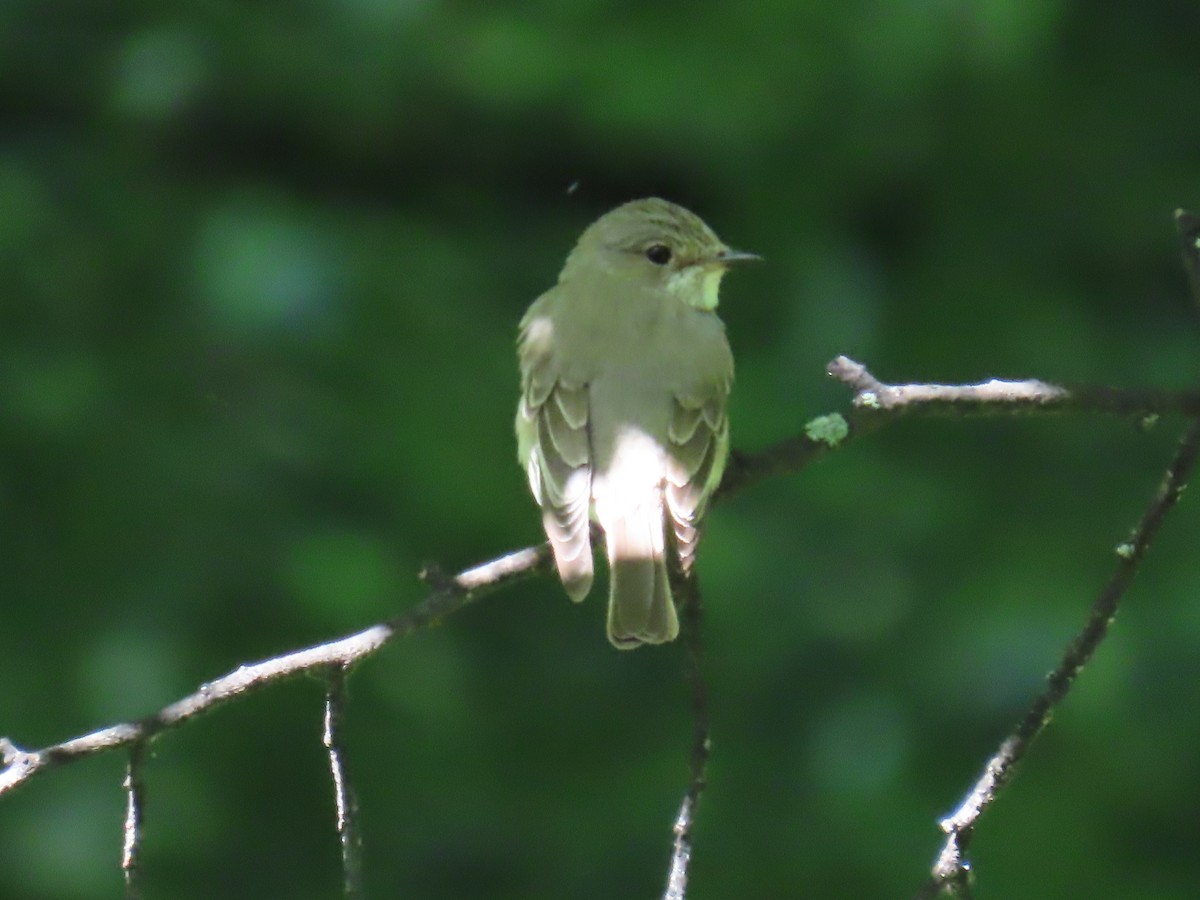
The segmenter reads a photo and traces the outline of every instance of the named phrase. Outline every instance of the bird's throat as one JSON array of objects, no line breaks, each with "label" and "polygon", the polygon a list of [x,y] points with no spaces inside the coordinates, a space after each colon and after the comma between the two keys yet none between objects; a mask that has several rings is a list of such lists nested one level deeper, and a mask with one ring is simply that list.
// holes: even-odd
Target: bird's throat
[{"label": "bird's throat", "polygon": [[667,289],[688,306],[705,311],[712,311],[717,308],[719,300],[719,287],[725,268],[695,265],[687,267],[674,275],[667,284]]}]

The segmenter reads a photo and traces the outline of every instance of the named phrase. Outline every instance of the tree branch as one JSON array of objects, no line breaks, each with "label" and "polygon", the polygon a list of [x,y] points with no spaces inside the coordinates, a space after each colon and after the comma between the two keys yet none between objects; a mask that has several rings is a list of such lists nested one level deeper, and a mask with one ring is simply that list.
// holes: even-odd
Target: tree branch
[{"label": "tree branch", "polygon": [[995,379],[975,384],[890,384],[880,381],[862,364],[842,355],[828,363],[827,373],[853,390],[852,409],[845,413],[835,413],[809,420],[802,434],[784,440],[753,456],[734,452],[717,493],[717,500],[770,477],[796,471],[822,458],[832,450],[906,416],[955,416],[966,417],[1053,414],[1113,414],[1141,418],[1170,414],[1200,417],[1200,390],[1170,390],[1084,386],[1067,387],[1036,380],[1007,381]]},{"label": "tree branch", "polygon": [[346,688],[346,668],[334,667],[328,672],[322,742],[327,752],[335,801],[336,827],[340,843],[343,880],[343,897],[358,898],[363,897],[361,832],[359,826],[359,809],[346,764],[341,729],[347,699]]},{"label": "tree branch", "polygon": [[[25,751],[7,738],[0,738],[0,795],[57,766],[121,747],[133,748],[127,785],[128,807],[124,864],[128,897],[137,897],[137,860],[142,810],[142,792],[139,771],[144,746],[160,733],[258,689],[306,672],[345,672],[392,641],[453,614],[471,602],[519,580],[551,571],[548,545],[519,549],[450,577],[426,572],[432,591],[425,599],[395,618],[341,638],[240,667],[141,720],[117,724],[40,750]],[[771,476],[798,471],[841,445],[907,415],[997,415],[1053,413],[1108,413],[1148,416],[1171,412],[1200,417],[1200,391],[1169,391],[1090,387],[1067,388],[1039,381],[991,381],[970,385],[912,384],[892,385],[879,381],[863,365],[843,356],[829,363],[829,373],[855,391],[851,409],[811,419],[800,434],[753,455],[734,453],[714,502]],[[695,807],[703,788],[708,748],[706,693],[700,667],[699,596],[685,611],[690,618],[688,646],[695,721],[690,781],[677,818],[668,898],[684,897]],[[346,896],[354,896],[358,879],[357,837],[350,794],[337,787]],[[949,850],[961,854],[947,865],[943,886],[966,871],[960,857],[970,836],[970,826],[959,827],[951,816]],[[337,785],[342,757],[331,747],[331,771]],[[1185,475],[1193,458],[1175,468]],[[1132,552],[1139,561],[1142,551],[1134,540]],[[995,782],[998,787],[1007,776],[1007,767]],[[1089,646],[1082,661],[1095,649]]]},{"label": "tree branch", "polygon": [[[1047,685],[1015,728],[989,759],[974,786],[955,811],[938,823],[947,836],[928,878],[916,896],[918,900],[931,900],[945,893],[961,900],[971,900],[970,866],[966,856],[978,820],[1009,781],[1015,769],[1069,691],[1075,679],[1105,637],[1121,601],[1168,512],[1174,507],[1188,482],[1200,453],[1200,419],[1194,417],[1160,486],[1130,538],[1115,549],[1118,560],[1115,571],[1095,601],[1081,631],[1066,648],[1061,661],[1048,678]],[[1200,309],[1200,219],[1181,208],[1174,213],[1183,262],[1195,308]],[[1073,395],[1099,401],[1113,400],[1112,389],[1077,389]],[[1174,396],[1183,403],[1178,408],[1169,402],[1150,412],[1182,411],[1195,415],[1187,394]],[[1121,408],[1130,396],[1116,398],[1113,411],[1133,411]],[[1038,382],[1024,382],[1026,386],[1042,385]],[[1172,399],[1162,395],[1155,402]],[[858,364],[847,366],[848,374]],[[1058,402],[1068,402],[1068,397],[1060,397]],[[997,382],[974,387],[989,387]],[[866,391],[875,386],[864,384]]]},{"label": "tree branch", "polygon": [[703,670],[703,604],[697,576],[694,570],[681,580],[677,592],[680,597],[687,657],[686,674],[691,693],[693,733],[689,770],[689,781],[673,827],[674,839],[666,889],[662,900],[685,900],[688,880],[688,871],[692,850],[692,835],[695,813],[700,797],[707,786],[706,773],[710,747],[710,726],[707,683]]},{"label": "tree branch", "polygon": [[[772,476],[798,471],[846,442],[885,425],[902,415],[960,413],[983,415],[1031,414],[1040,412],[1111,413],[1146,415],[1174,412],[1200,416],[1200,391],[1167,391],[1109,388],[1065,388],[1036,381],[1004,382],[994,380],[976,385],[886,385],[859,364],[843,356],[830,363],[829,373],[855,390],[852,410],[811,419],[802,434],[782,441],[757,455],[734,454],[714,502]],[[22,784],[40,772],[102,752],[149,740],[164,731],[259,688],[308,672],[336,667],[348,668],[382,648],[386,644],[452,614],[473,601],[521,579],[551,570],[547,545],[519,549],[450,577],[437,578],[432,594],[399,616],[345,637],[239,667],[146,718],[118,724],[39,750],[23,750],[8,738],[0,737],[0,796]]]},{"label": "tree branch", "polygon": [[200,686],[198,690],[142,720],[117,724],[65,742],[34,751],[22,750],[7,738],[0,738],[0,751],[5,769],[0,770],[0,795],[18,787],[38,773],[106,751],[146,741],[194,717],[258,689],[300,674],[338,667],[346,669],[375,652],[396,637],[402,637],[447,616],[488,593],[549,568],[550,554],[546,545],[515,551],[446,579],[427,598],[398,617],[346,637],[240,667],[226,675]]},{"label": "tree branch", "polygon": [[839,356],[829,364],[828,373],[854,390],[853,403],[856,409],[870,412],[962,416],[1051,413],[1092,413],[1145,416],[1177,413],[1192,417],[1200,416],[1200,390],[1168,391],[1154,389],[1134,389],[1103,386],[1062,386],[1034,379],[1020,380],[991,380],[974,384],[958,385],[936,384],[887,384],[878,380],[861,364],[845,356]]},{"label": "tree branch", "polygon": [[136,741],[130,746],[125,779],[122,784],[126,794],[126,814],[123,826],[123,842],[121,866],[123,872],[125,896],[126,900],[141,900],[141,842],[145,795],[141,772],[145,756],[145,741]]},{"label": "tree branch", "polygon": [[988,761],[974,786],[956,810],[938,824],[948,836],[932,869],[931,875],[917,895],[918,900],[929,900],[947,892],[958,898],[968,898],[969,872],[966,854],[978,820],[1009,781],[1017,765],[1049,722],[1055,710],[1068,693],[1075,679],[1107,634],[1122,599],[1138,570],[1165,517],[1175,505],[1186,486],[1200,454],[1200,421],[1196,421],[1186,432],[1158,490],[1128,541],[1117,546],[1115,571],[1094,602],[1084,626],[1066,648],[1058,665],[1048,677],[1047,685],[1010,735],[1005,738]]}]

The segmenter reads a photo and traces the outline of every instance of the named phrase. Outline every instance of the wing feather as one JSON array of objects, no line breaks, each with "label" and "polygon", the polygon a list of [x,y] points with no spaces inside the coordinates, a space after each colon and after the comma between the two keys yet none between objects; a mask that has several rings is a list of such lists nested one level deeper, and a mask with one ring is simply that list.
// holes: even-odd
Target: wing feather
[{"label": "wing feather", "polygon": [[676,550],[681,569],[687,573],[693,564],[699,537],[698,526],[709,499],[719,484],[728,454],[728,423],[726,405],[732,379],[731,364],[728,376],[706,381],[692,389],[674,395],[668,429],[669,447],[665,498],[673,529]]},{"label": "wing feather", "polygon": [[553,551],[560,579],[572,600],[581,601],[589,591],[594,576],[589,519],[591,496],[591,453],[588,428],[588,398],[586,385],[570,385],[560,378],[553,346],[553,330],[547,318],[535,316],[536,304],[522,323],[519,350],[522,375],[522,394],[516,422],[518,450],[534,496],[542,510],[544,529]]}]

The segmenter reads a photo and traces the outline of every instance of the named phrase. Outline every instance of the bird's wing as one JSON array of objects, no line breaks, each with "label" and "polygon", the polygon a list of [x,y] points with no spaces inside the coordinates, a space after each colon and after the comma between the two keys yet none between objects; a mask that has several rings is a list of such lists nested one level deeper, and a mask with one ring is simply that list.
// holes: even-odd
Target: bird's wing
[{"label": "bird's wing", "polygon": [[729,429],[726,407],[733,376],[732,359],[724,343],[707,370],[712,374],[673,394],[668,434],[668,466],[665,496],[674,531],[676,549],[682,571],[689,571],[694,559],[698,537],[698,525],[710,497],[720,482],[729,453]]},{"label": "bird's wing", "polygon": [[541,302],[533,306],[522,321],[519,342],[522,394],[516,419],[519,460],[526,468],[532,492],[543,512],[543,526],[551,544],[561,581],[573,600],[583,600],[594,579],[589,520],[592,463],[588,429],[589,408],[587,385],[566,380],[556,359],[553,325]]}]

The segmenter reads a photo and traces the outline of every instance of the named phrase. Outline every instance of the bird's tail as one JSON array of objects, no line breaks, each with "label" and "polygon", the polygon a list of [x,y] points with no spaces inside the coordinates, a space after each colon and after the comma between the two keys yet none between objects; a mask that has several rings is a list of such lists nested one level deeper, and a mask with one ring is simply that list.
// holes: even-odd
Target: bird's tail
[{"label": "bird's tail", "polygon": [[610,593],[608,611],[608,638],[618,649],[632,649],[644,644],[657,644],[671,641],[678,635],[679,623],[670,588],[665,560],[663,514],[660,506],[625,511],[601,524],[605,532],[610,569]]}]

